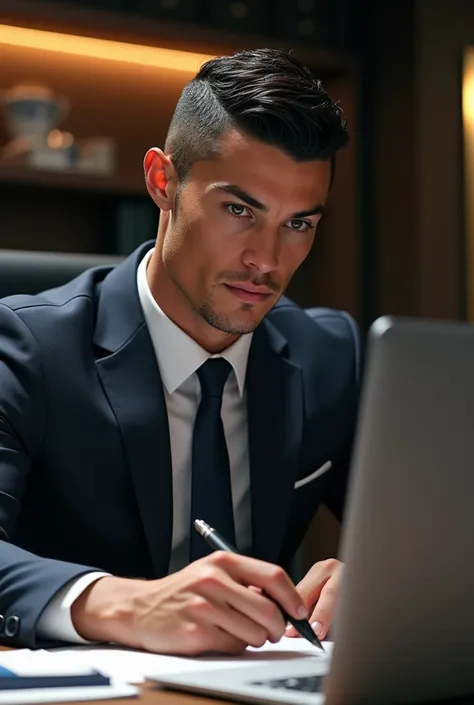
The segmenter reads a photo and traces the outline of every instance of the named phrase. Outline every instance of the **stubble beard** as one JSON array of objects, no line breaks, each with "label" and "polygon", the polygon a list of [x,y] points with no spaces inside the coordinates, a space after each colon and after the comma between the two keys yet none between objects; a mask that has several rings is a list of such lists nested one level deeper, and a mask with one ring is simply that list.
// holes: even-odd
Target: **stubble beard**
[{"label": "stubble beard", "polygon": [[[205,303],[199,307],[198,312],[202,319],[211,326],[216,329],[227,334],[236,335],[241,335],[253,333],[260,323],[260,320],[247,321],[235,321],[231,316],[217,313],[209,303]],[[240,311],[250,311],[252,308],[252,304],[242,304]]]}]

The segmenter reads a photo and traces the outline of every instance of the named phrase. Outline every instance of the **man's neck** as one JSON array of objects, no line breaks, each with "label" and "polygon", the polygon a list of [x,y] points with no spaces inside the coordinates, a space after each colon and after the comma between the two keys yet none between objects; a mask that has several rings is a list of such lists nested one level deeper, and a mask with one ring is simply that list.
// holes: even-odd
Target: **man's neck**
[{"label": "man's neck", "polygon": [[241,336],[237,334],[228,334],[210,325],[197,313],[193,309],[185,296],[158,264],[156,256],[154,252],[148,263],[146,275],[149,288],[153,297],[165,315],[169,318],[202,348],[212,354],[221,353],[233,344]]}]

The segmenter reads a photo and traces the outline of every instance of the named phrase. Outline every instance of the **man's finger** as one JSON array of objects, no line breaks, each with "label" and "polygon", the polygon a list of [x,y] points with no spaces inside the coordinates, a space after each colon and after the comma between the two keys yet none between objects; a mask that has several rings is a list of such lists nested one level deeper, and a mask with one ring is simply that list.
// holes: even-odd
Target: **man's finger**
[{"label": "man's finger", "polygon": [[324,586],[331,577],[340,567],[340,563],[336,560],[331,559],[316,563],[308,572],[301,581],[297,584],[297,591],[301,596],[305,605],[311,608],[319,598],[322,590]]},{"label": "man's finger", "polygon": [[229,553],[217,552],[209,559],[220,568],[236,582],[248,586],[252,585],[261,589],[294,618],[303,619],[308,616],[308,610],[303,601],[300,594],[285,571],[276,565],[248,557]]},{"label": "man's finger", "polygon": [[[310,623],[313,630],[320,639],[324,638],[327,635],[328,629],[324,630],[322,625],[316,621],[311,616]],[[292,638],[300,638],[301,636],[292,625],[288,625],[286,630],[284,636]]]},{"label": "man's finger", "polygon": [[326,583],[321,591],[318,601],[314,609],[310,620],[314,630],[319,638],[322,639],[326,637],[333,619],[336,606],[337,594],[337,580],[331,578]]},{"label": "man's finger", "polygon": [[288,624],[284,635],[288,637],[297,637],[301,636],[299,634],[294,627],[290,624]]},{"label": "man's finger", "polygon": [[[313,610],[309,621],[318,638],[326,638],[334,613],[337,596],[337,590],[341,568],[340,562],[332,559],[315,564],[296,587],[306,605]],[[291,637],[299,637],[298,632],[289,624],[284,635]]]}]

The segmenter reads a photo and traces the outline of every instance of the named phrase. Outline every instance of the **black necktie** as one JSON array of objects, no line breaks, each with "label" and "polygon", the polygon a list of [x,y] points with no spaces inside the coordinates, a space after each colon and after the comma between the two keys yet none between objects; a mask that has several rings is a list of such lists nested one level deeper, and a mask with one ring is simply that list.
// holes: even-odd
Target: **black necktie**
[{"label": "black necktie", "polygon": [[192,464],[191,523],[190,561],[195,560],[211,552],[205,541],[192,526],[195,519],[202,519],[232,543],[235,542],[229,459],[221,415],[222,398],[225,383],[231,370],[230,364],[224,358],[210,358],[197,371],[201,387],[201,400],[197,413],[193,431]]}]

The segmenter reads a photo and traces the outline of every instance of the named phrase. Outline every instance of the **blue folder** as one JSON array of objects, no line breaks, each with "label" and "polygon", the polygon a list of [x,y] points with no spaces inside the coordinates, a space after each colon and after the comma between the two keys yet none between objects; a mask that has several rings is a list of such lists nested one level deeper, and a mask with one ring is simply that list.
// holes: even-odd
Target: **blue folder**
[{"label": "blue folder", "polygon": [[67,688],[91,686],[101,686],[110,685],[110,679],[98,672],[94,672],[81,675],[60,675],[56,676],[52,675],[42,676],[37,675],[31,676],[21,676],[0,665],[0,690],[13,690],[37,688]]}]

